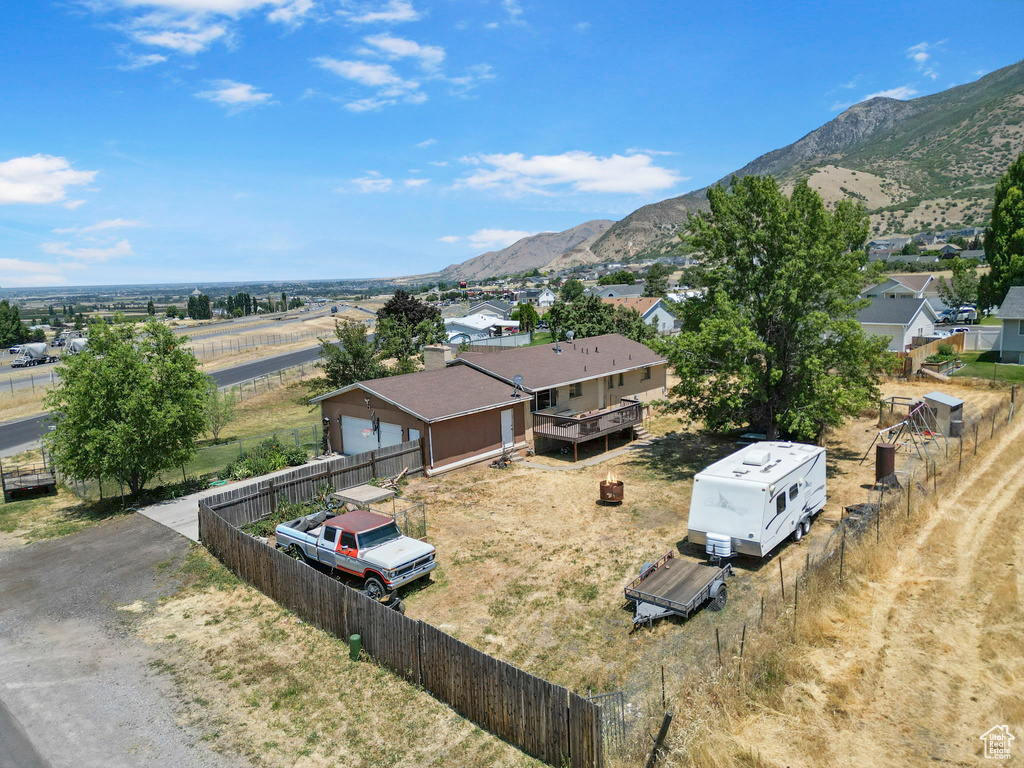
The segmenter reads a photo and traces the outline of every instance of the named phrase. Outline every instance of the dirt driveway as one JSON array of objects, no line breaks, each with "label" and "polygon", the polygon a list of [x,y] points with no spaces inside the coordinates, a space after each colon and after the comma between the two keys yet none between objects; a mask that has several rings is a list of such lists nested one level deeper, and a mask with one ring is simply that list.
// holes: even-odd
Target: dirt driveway
[{"label": "dirt driveway", "polygon": [[[0,712],[0,743],[20,746],[23,765],[86,768],[200,767],[225,768],[242,764],[212,751],[198,734],[178,725],[173,682],[150,667],[159,654],[131,634],[132,614],[122,606],[155,600],[177,586],[172,576],[158,576],[158,570],[171,574],[187,552],[190,544],[178,534],[137,514],[63,538],[0,553]],[[0,754],[0,765],[6,766],[9,754]],[[157,570],[158,562],[171,565]]]}]

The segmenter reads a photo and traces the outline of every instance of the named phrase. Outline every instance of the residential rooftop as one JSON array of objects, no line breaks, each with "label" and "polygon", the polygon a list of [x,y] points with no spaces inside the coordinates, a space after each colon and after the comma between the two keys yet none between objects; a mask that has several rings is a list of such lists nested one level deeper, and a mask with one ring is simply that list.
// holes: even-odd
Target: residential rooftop
[{"label": "residential rooftop", "polygon": [[1010,319],[1024,319],[1024,286],[1014,286],[1009,289],[1003,302],[999,308],[998,316],[1001,320]]},{"label": "residential rooftop", "polygon": [[907,298],[903,299],[873,298],[871,304],[857,312],[856,319],[859,323],[890,324],[908,325],[926,304],[931,309],[930,305],[926,299],[917,299]]}]

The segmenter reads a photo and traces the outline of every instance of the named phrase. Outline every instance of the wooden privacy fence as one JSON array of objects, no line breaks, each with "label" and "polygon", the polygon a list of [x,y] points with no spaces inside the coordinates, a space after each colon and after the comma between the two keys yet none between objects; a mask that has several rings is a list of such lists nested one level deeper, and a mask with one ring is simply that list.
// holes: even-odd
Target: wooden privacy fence
[{"label": "wooden privacy fence", "polygon": [[[479,651],[424,622],[408,618],[307,565],[243,533],[237,527],[268,514],[279,493],[294,501],[307,501],[321,483],[357,485],[373,477],[372,467],[380,474],[396,474],[421,454],[418,440],[378,451],[310,465],[249,487],[212,496],[199,502],[199,540],[233,573],[309,623],[343,640],[358,633],[367,655],[413,684],[420,686],[470,720],[531,755],[559,768],[603,768],[602,708],[569,691]],[[422,461],[415,463],[416,471],[422,470]]]},{"label": "wooden privacy fence", "polygon": [[940,345],[945,344],[952,346],[957,353],[963,352],[965,345],[965,333],[957,333],[943,339],[934,340],[914,348],[908,352],[900,352],[894,353],[903,360],[903,368],[902,375],[909,376],[916,372],[927,358],[937,353]]},{"label": "wooden privacy fence", "polygon": [[367,483],[375,477],[394,476],[407,467],[411,476],[423,472],[422,442],[419,439],[365,453],[327,459],[302,466],[290,471],[253,484],[209,497],[206,501],[207,506],[231,525],[238,527],[258,520],[274,512],[279,498],[285,498],[292,502],[304,502],[313,497],[317,488],[326,483],[339,490]]}]

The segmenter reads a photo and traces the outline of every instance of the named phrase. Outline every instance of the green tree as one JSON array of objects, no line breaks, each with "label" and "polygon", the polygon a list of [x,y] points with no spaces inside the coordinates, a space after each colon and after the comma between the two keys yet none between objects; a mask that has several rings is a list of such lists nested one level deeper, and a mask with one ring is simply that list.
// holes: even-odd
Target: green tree
[{"label": "green tree", "polygon": [[909,241],[904,245],[900,251],[901,255],[919,255],[921,252],[920,246],[912,241]]},{"label": "green tree", "polygon": [[174,318],[178,317],[178,309],[176,305],[168,305],[165,311],[166,317],[170,318]]},{"label": "green tree", "polygon": [[147,314],[151,317],[155,316],[156,312],[155,303],[150,299],[147,305]]},{"label": "green tree", "polygon": [[59,369],[62,385],[50,391],[44,400],[55,428],[43,437],[55,465],[67,476],[85,479],[106,477],[124,484],[135,496],[160,472],[180,466],[194,455],[196,439],[205,430],[209,380],[197,367],[197,360],[183,345],[187,340],[153,320],[137,326],[118,313],[110,324],[95,322],[90,327],[88,347],[77,355],[63,357]]},{"label": "green tree", "polygon": [[623,284],[632,285],[637,281],[635,275],[630,270],[620,270],[605,275],[598,279],[598,286]]},{"label": "green tree", "polygon": [[24,342],[28,339],[28,331],[26,325],[21,321],[19,307],[12,305],[5,299],[0,302],[0,345],[5,347]]},{"label": "green tree", "polygon": [[533,331],[536,327],[539,321],[539,315],[535,307],[528,303],[520,303],[513,308],[509,316],[511,320],[520,322],[520,330],[528,332]]},{"label": "green tree", "polygon": [[360,381],[378,378],[388,375],[388,371],[381,361],[376,340],[368,337],[365,324],[349,321],[335,324],[335,341],[320,339],[320,350],[321,360],[316,366],[325,372],[325,377],[311,380],[311,387],[318,393],[332,391]]},{"label": "green tree", "polygon": [[560,298],[564,301],[571,302],[580,299],[584,294],[585,290],[582,282],[575,278],[570,278],[565,282],[560,291]]},{"label": "green tree", "polygon": [[222,429],[236,417],[237,411],[237,403],[236,396],[230,391],[221,391],[214,381],[210,378],[205,406],[205,416],[206,422],[205,431],[211,434],[215,443],[219,441],[219,435]]},{"label": "green tree", "polygon": [[796,439],[821,441],[825,432],[878,398],[878,376],[892,367],[886,338],[864,334],[853,316],[864,303],[858,295],[870,275],[860,270],[870,221],[862,205],[840,200],[831,213],[805,181],[797,184],[790,198],[783,194],[774,178],[751,176],[733,180],[731,190],[716,185],[707,192],[711,210],[690,216],[685,241],[704,253],[704,264],[692,271],[692,283],[704,293],[682,304],[682,334],[659,345],[680,379],[670,390],[673,408],[717,431],[750,426],[774,439],[781,434]]},{"label": "green tree", "polygon": [[999,180],[996,185],[990,226],[985,230],[984,247],[987,262],[991,267],[991,271],[981,279],[981,304],[985,309],[1001,305],[1009,288],[1015,285],[1024,285],[1024,153],[1022,153]]},{"label": "green tree", "polygon": [[645,343],[653,339],[655,332],[654,328],[644,322],[636,310],[621,306],[617,307],[604,302],[599,297],[587,296],[571,304],[557,300],[545,317],[555,338],[561,340],[567,340],[567,332],[572,331],[576,340],[611,333],[619,333],[636,341]]},{"label": "green tree", "polygon": [[398,289],[393,296],[377,313],[377,323],[375,331],[380,348],[386,357],[396,359],[400,368],[406,369],[414,356],[418,355],[422,346],[446,341],[446,333],[442,317],[439,310],[414,297],[406,291]]},{"label": "green tree", "polygon": [[944,276],[940,276],[937,289],[940,297],[948,306],[956,308],[966,304],[973,304],[978,301],[979,287],[979,278],[976,270],[959,257],[955,257],[951,264],[952,273],[951,281],[947,282]]},{"label": "green tree", "polygon": [[656,262],[648,268],[645,274],[645,288],[643,296],[659,298],[664,297],[668,290],[668,278],[672,273],[672,269],[667,265]]}]

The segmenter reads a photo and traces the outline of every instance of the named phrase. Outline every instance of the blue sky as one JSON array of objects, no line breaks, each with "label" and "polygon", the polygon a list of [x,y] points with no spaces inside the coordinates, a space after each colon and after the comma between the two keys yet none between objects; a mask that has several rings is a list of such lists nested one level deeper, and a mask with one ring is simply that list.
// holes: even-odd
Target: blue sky
[{"label": "blue sky", "polygon": [[963,83],[1020,59],[1021,5],[1017,2],[839,3],[537,2],[530,0],[64,0],[60,2],[13,0],[0,13],[0,286],[372,277],[427,272],[507,244],[527,233],[562,230],[592,218],[620,218],[636,208],[708,184],[764,152],[790,143],[857,101],[879,93],[907,99]]}]

